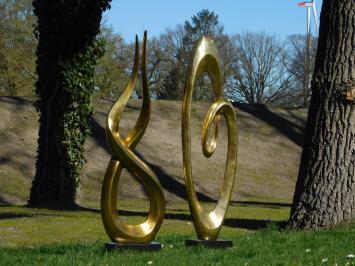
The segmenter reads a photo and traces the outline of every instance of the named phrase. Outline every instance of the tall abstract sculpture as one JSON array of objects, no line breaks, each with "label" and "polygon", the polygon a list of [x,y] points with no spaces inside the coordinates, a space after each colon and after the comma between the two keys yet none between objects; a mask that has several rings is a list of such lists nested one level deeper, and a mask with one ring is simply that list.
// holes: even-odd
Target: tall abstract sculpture
[{"label": "tall abstract sculpture", "polygon": [[[229,246],[233,245],[231,241],[216,241],[223,223],[228,205],[230,201],[234,183],[237,163],[237,133],[236,116],[232,105],[227,101],[223,99],[222,90],[222,80],[219,55],[216,47],[212,39],[208,37],[202,37],[198,42],[193,53],[191,60],[182,103],[182,138],[184,173],[188,201],[196,232],[199,240],[187,240],[186,245],[202,244],[215,247]],[[211,79],[215,100],[209,109],[202,128],[202,150],[205,157],[211,157],[215,150],[217,143],[218,127],[222,115],[225,118],[228,130],[228,146],[227,159],[223,182],[220,193],[219,199],[214,210],[209,213],[205,212],[201,206],[197,198],[193,181],[191,158],[191,109],[193,90],[196,81],[200,75],[206,71]]]},{"label": "tall abstract sculpture", "polygon": [[[101,198],[101,208],[102,220],[106,231],[113,243],[106,243],[106,249],[119,248],[141,248],[147,250],[151,250],[160,249],[161,245],[158,243],[150,243],[154,238],[162,223],[165,212],[165,198],[161,186],[157,177],[147,164],[146,164],[134,153],[134,149],[144,134],[149,122],[150,114],[150,99],[148,87],[146,68],[146,48],[147,34],[145,31],[144,35],[141,70],[143,93],[143,102],[139,117],[135,125],[125,138],[120,134],[119,125],[122,113],[132,93],[137,79],[139,62],[139,49],[138,38],[136,37],[134,66],[128,83],[120,96],[111,108],[106,121],[106,136],[108,145],[112,156],[107,168],[103,183]],[[145,222],[136,225],[126,224],[121,220],[117,212],[117,203],[118,183],[124,167],[137,177],[145,188],[150,200],[150,210]]]}]

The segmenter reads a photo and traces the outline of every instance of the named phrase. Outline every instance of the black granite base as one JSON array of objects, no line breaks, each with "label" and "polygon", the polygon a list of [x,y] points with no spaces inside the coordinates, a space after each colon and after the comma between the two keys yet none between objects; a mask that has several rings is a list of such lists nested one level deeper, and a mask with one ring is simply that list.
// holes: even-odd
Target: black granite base
[{"label": "black granite base", "polygon": [[228,248],[233,246],[233,241],[229,240],[193,240],[190,239],[186,240],[186,246],[202,246],[210,248]]},{"label": "black granite base", "polygon": [[120,250],[130,250],[149,251],[158,251],[162,249],[162,245],[161,244],[157,242],[139,243],[123,243],[107,242],[109,243],[105,243],[105,248],[107,251]]}]

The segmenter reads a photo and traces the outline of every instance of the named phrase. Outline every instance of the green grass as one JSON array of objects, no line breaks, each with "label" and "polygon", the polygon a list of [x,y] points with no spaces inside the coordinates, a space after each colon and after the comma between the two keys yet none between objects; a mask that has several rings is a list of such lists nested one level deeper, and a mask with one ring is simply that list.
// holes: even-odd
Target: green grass
[{"label": "green grass", "polygon": [[46,265],[50,264],[61,265],[179,265],[322,265],[355,265],[355,260],[345,258],[354,251],[354,243],[350,236],[355,234],[354,227],[324,231],[291,233],[287,232],[280,232],[272,228],[260,231],[256,233],[229,237],[235,242],[233,248],[222,250],[217,250],[202,248],[185,247],[184,240],[193,236],[188,234],[172,233],[168,235],[160,236],[156,239],[164,244],[163,250],[159,252],[120,251],[116,252],[105,252],[103,248],[104,241],[98,241],[90,243],[79,242],[72,244],[53,244],[30,248],[26,247],[8,248],[0,248],[0,262],[4,265]]},{"label": "green grass", "polygon": [[[72,211],[64,210],[32,209],[24,207],[10,207],[0,207],[0,247],[33,246],[38,246],[43,244],[62,243],[76,243],[79,241],[86,241],[93,242],[98,240],[103,241],[108,240],[102,224],[100,214],[97,209],[79,210]],[[284,207],[266,206],[258,206],[242,204],[231,204],[228,210],[226,219],[226,223],[221,232],[221,237],[226,238],[232,236],[236,236],[251,232],[250,230],[259,225],[264,226],[266,221],[271,221],[280,222],[286,220],[289,213],[289,209]],[[166,217],[160,230],[158,236],[164,236],[179,233],[194,236],[194,229],[186,202],[169,202],[167,205]],[[139,221],[143,221],[145,217],[144,212],[150,208],[146,201],[139,200],[132,201],[120,201],[120,210],[125,211],[121,217],[128,223],[136,223]],[[211,209],[211,204],[204,203],[201,205],[207,209]]]},{"label": "green grass", "polygon": [[[156,239],[164,245],[163,250],[159,252],[143,252],[131,251],[105,252],[103,247],[108,238],[105,233],[101,221],[100,214],[96,209],[82,210],[64,210],[30,209],[25,207],[5,206],[0,206],[0,265],[46,265],[50,264],[63,265],[216,265],[355,265],[355,259],[346,259],[347,255],[355,253],[354,241],[355,237],[355,226],[340,227],[329,230],[294,232],[279,230],[277,224],[287,219],[289,212],[289,207],[251,205],[245,204],[232,204],[229,209],[225,224],[220,235],[220,239],[230,239],[234,241],[233,248],[222,250],[186,247],[184,243],[187,238],[196,238],[186,202],[168,202],[166,217]],[[121,209],[130,215],[122,216],[127,222],[132,223],[143,220],[147,204],[143,201],[121,201]],[[203,204],[210,208],[209,204]]]}]

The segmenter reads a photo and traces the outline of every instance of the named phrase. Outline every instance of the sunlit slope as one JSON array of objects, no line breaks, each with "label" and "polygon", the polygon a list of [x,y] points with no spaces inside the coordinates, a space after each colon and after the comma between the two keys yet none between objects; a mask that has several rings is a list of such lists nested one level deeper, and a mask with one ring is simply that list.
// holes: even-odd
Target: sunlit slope
[{"label": "sunlit slope", "polygon": [[[245,200],[257,202],[281,202],[286,203],[291,201],[297,174],[307,110],[299,109],[274,108],[261,106],[240,105],[236,107],[239,135],[238,166],[233,200]],[[38,122],[38,116],[33,106],[33,99],[23,98],[0,97],[0,203],[26,203],[35,168]],[[182,166],[181,131],[181,101],[153,101],[151,118],[146,134],[138,145],[136,151],[151,167],[159,178],[165,190],[168,201],[184,200],[185,196]],[[223,175],[226,160],[227,130],[223,120],[219,132],[217,148],[212,158],[207,159],[203,157],[200,141],[201,127],[206,113],[209,107],[208,103],[194,102],[192,109],[192,162],[198,196],[202,200],[208,201],[215,200],[218,196],[220,181]],[[92,134],[86,143],[86,153],[87,163],[78,196],[78,201],[83,204],[98,205],[100,197],[101,185],[105,170],[110,157],[106,145],[104,127],[105,117],[113,102],[109,100],[98,100],[95,104],[95,112],[91,122],[92,126]],[[120,182],[120,198],[145,198],[144,189],[131,177],[125,172]],[[127,132],[135,123],[140,110],[140,100],[132,100],[127,107],[121,125],[123,134]]]}]

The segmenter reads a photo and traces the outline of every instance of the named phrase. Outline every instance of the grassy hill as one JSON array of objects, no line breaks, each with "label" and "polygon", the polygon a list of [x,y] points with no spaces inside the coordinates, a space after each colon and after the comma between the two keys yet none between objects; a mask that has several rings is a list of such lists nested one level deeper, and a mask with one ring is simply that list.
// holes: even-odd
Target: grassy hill
[{"label": "grassy hill", "polygon": [[[109,157],[106,146],[103,124],[112,101],[102,100],[95,103],[95,113],[92,120],[92,134],[86,145],[87,164],[78,196],[78,209],[39,209],[11,205],[26,203],[34,171],[38,122],[38,116],[32,105],[35,99],[0,97],[0,217],[0,265],[27,265],[32,264],[83,265],[242,265],[319,265],[324,263],[335,265],[355,265],[353,245],[354,225],[316,231],[294,232],[279,229],[289,217],[289,209],[297,174],[306,113],[303,109],[280,109],[243,105],[237,106],[239,133],[238,169],[234,194],[219,238],[234,240],[233,248],[222,250],[213,250],[202,248],[187,248],[184,244],[185,240],[197,238],[186,201],[182,171],[180,117],[181,102],[157,101],[152,103],[152,115],[148,130],[137,148],[138,154],[146,160],[158,176],[164,188],[167,199],[165,218],[156,239],[164,245],[162,252],[152,253],[130,251],[108,253],[103,251],[104,244],[108,239],[101,222],[99,204],[102,179]],[[211,160],[203,158],[199,139],[201,123],[210,104],[204,103],[194,103],[192,114],[193,130],[192,150],[194,175],[199,198],[204,201],[202,206],[207,209],[215,207],[213,202],[218,196],[218,188],[225,164],[226,142],[226,127],[222,124],[217,149]],[[119,215],[126,223],[138,223],[145,220],[149,204],[145,199],[144,189],[126,172],[120,183]],[[135,122],[140,109],[140,101],[130,101],[122,122],[122,129],[125,133]]]},{"label": "grassy hill", "polygon": [[[294,108],[272,108],[263,106],[237,105],[236,109],[239,132],[238,166],[233,201],[269,202],[286,204],[291,202],[297,174],[307,110]],[[34,172],[37,141],[38,116],[33,106],[33,98],[0,97],[0,141],[0,203],[22,204],[26,202]],[[136,149],[139,154],[152,168],[159,178],[165,190],[168,201],[180,201],[185,199],[185,192],[182,169],[181,129],[180,125],[181,102],[175,101],[153,101],[151,119],[145,135]],[[209,103],[194,102],[192,110],[192,158],[193,172],[199,199],[206,202],[215,201],[218,196],[220,180],[223,175],[226,155],[226,128],[223,120],[215,154],[209,159],[204,158],[200,143],[201,125],[209,107]],[[109,157],[105,141],[104,123],[108,110],[114,101],[108,100],[98,100],[94,106],[95,112],[91,122],[92,126],[92,134],[86,144],[86,153],[87,163],[78,195],[78,202],[85,206],[99,206],[101,185]],[[126,172],[120,182],[120,199],[144,198],[145,194],[139,183]],[[127,107],[121,124],[122,132],[127,132],[136,121],[140,108],[140,100],[131,100]]]}]

